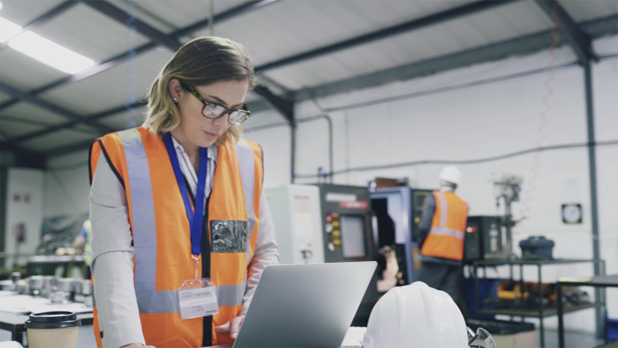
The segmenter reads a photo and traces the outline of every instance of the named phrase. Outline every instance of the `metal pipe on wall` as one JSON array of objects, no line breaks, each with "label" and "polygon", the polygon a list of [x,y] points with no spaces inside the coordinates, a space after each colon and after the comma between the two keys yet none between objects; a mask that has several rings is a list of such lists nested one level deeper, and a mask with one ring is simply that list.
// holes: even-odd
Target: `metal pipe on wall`
[{"label": "metal pipe on wall", "polygon": [[[328,124],[329,150],[329,170],[327,174],[329,179],[329,183],[333,183],[334,164],[333,163],[333,125],[331,117],[327,114],[321,114],[312,117],[304,118],[295,120],[297,123],[308,122],[320,119],[325,119]],[[299,177],[296,174],[295,177]],[[295,149],[295,143],[294,146]]]}]

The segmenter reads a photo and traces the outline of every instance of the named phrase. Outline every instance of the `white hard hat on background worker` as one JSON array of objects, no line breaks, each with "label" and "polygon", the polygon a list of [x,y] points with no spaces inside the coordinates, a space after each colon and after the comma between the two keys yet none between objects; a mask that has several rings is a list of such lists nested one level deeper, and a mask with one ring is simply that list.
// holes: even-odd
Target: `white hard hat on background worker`
[{"label": "white hard hat on background worker", "polygon": [[460,184],[462,177],[461,171],[455,166],[446,166],[441,172],[438,179],[458,185]]},{"label": "white hard hat on background worker", "polygon": [[365,335],[361,343],[364,348],[400,348],[421,347],[444,348],[468,348],[468,336],[465,321],[458,307],[449,295],[445,292],[428,287],[425,283],[418,281],[412,284],[391,289],[376,303],[370,315]]}]

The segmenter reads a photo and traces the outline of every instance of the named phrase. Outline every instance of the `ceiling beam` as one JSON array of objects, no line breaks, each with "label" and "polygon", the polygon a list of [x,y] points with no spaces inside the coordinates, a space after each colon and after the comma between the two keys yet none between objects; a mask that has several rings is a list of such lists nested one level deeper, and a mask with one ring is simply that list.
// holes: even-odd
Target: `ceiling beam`
[{"label": "ceiling beam", "polygon": [[[262,8],[280,1],[282,0],[262,0],[258,1],[249,1],[231,9],[214,16],[213,20],[214,24],[225,21]],[[174,37],[179,38],[193,33],[197,31],[209,27],[209,19],[204,19],[186,27],[176,31],[171,34]]]},{"label": "ceiling beam", "polygon": [[106,132],[110,132],[114,131],[112,128],[105,126],[85,117],[82,116],[56,105],[43,100],[35,96],[18,90],[5,84],[0,82],[0,91],[8,94],[12,96],[31,103],[43,108],[47,109],[75,122],[87,125],[98,130]]},{"label": "ceiling beam", "polygon": [[159,45],[166,47],[174,51],[183,45],[175,38],[164,33],[144,22],[136,18],[133,14],[126,12],[107,1],[103,0],[82,0],[83,3],[105,15],[131,28],[135,28],[136,31],[145,36]]},{"label": "ceiling beam", "polygon": [[[474,64],[503,59],[513,56],[533,53],[547,48],[551,43],[550,30],[537,33],[444,56],[389,69],[379,72],[325,84],[290,93],[287,98],[293,97],[294,102],[300,102],[311,98],[311,94],[319,98],[358,89],[373,87],[397,81],[401,81]],[[588,21],[581,24],[582,29],[594,39],[607,35],[613,35],[618,34],[618,28],[615,24],[618,20],[618,15],[613,15],[604,18]],[[89,117],[94,120],[106,117],[123,111],[126,106],[119,106]],[[251,109],[254,113],[264,111],[270,104],[261,99],[250,103]],[[62,128],[74,126],[78,123],[66,122]],[[143,105],[143,101],[135,103],[132,107],[138,107]]]},{"label": "ceiling beam", "polygon": [[481,0],[475,2],[456,7],[448,10],[417,19],[356,37],[298,54],[291,56],[255,67],[255,71],[266,71],[285,66],[339,51],[390,37],[444,22],[480,12],[517,1],[519,0]]},{"label": "ceiling beam", "polygon": [[[73,127],[78,125],[81,123],[73,121],[68,122],[56,125],[34,132],[30,133],[11,139],[11,143],[19,143],[35,138],[42,136],[64,129]],[[136,108],[141,107],[146,105],[146,101],[138,101],[127,106],[115,107],[99,113],[90,116],[89,115],[87,119],[96,120],[115,114],[125,111],[130,108]],[[110,132],[105,132],[100,135],[103,135]]]},{"label": "ceiling beam", "polygon": [[593,50],[590,37],[570,15],[556,0],[536,0],[535,2],[552,21],[557,24],[578,57],[580,64],[586,64],[589,60],[598,61],[599,59]]},{"label": "ceiling beam", "polygon": [[[129,51],[120,54],[83,71],[52,82],[48,84],[33,90],[29,93],[36,95],[67,84],[74,83],[109,69],[122,63],[130,58],[150,51],[160,45],[156,41],[152,41]],[[281,0],[260,0],[258,1],[251,1],[247,2],[214,16],[214,23],[222,22],[264,7]],[[176,31],[169,35],[177,40],[193,32],[208,27],[208,20],[203,20]],[[20,99],[13,99],[0,104],[0,110],[4,109],[17,103]]]},{"label": "ceiling beam", "polygon": [[[182,45],[177,38],[207,26],[210,20],[205,20],[195,23],[188,27],[179,30],[170,35],[168,35],[135,18],[130,14],[126,12],[105,0],[82,0],[82,2],[107,16],[125,25],[133,25],[138,32],[154,41],[138,48],[144,51],[156,46],[161,45],[174,51]],[[217,16],[213,21],[230,19],[242,13],[246,13],[263,7],[280,0],[268,0],[264,1],[254,1],[236,7]],[[46,129],[24,135],[13,140],[13,142],[21,142],[51,133],[65,128],[72,127],[78,124],[74,121],[50,127]],[[127,54],[122,54],[101,65],[95,67],[99,72],[126,59]],[[126,106],[122,105],[103,112],[88,118],[94,120],[126,110]],[[92,69],[88,69],[86,73],[89,76],[93,76]],[[140,106],[145,103],[141,101],[134,104]],[[51,83],[56,87],[64,83]],[[44,88],[34,92],[41,93]],[[72,80],[76,80],[75,74]],[[80,79],[84,77],[79,76]]]},{"label": "ceiling beam", "polygon": [[[397,81],[403,81],[444,71],[487,62],[495,61],[521,55],[530,54],[547,49],[553,40],[549,30],[528,35],[446,55],[404,65],[364,75],[327,83],[292,92],[289,97],[296,103],[314,98],[322,98],[338,94],[387,84]],[[613,35],[618,34],[618,15],[613,15],[604,18],[588,21],[581,24],[582,29],[594,39],[607,35]],[[567,42],[564,34],[560,33],[563,42]]]},{"label": "ceiling beam", "polygon": [[[33,31],[45,24],[59,15],[65,12],[74,6],[77,2],[70,0],[68,0],[40,16],[35,19],[22,28],[22,32],[29,31]],[[8,41],[4,43],[0,43],[0,50],[1,50],[8,46]]]},{"label": "ceiling beam", "polygon": [[278,96],[276,95],[265,86],[261,85],[257,85],[253,91],[257,94],[262,97],[288,121],[288,123],[292,124],[295,122],[294,117],[294,102]]},{"label": "ceiling beam", "polygon": [[64,146],[47,151],[40,153],[47,158],[58,156],[82,150],[87,150],[95,139],[94,139]]},{"label": "ceiling beam", "polygon": [[[319,98],[360,89],[374,87],[397,81],[401,81],[480,63],[499,60],[518,55],[530,54],[547,48],[551,43],[550,30],[537,33],[472,49],[405,65],[390,69],[312,87],[287,94],[294,102],[301,102],[309,99],[313,96]],[[618,14],[585,22],[580,25],[593,39],[607,35],[618,34]],[[72,127],[78,124],[77,122],[68,122],[61,125],[12,139],[12,142],[18,143],[62,129]],[[253,113],[264,111],[272,108],[272,104],[264,99],[259,99],[248,103]],[[104,118],[119,113],[127,108],[123,105],[87,117],[94,120]],[[138,101],[130,106],[136,108],[144,105],[145,101]]]}]

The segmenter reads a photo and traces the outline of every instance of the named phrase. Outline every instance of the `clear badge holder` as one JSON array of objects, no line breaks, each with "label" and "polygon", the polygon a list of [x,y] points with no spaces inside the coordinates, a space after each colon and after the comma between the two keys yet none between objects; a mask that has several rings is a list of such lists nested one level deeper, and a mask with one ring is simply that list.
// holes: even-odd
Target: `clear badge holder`
[{"label": "clear badge holder", "polygon": [[218,301],[217,297],[216,284],[207,278],[198,279],[198,262],[196,259],[196,279],[185,280],[178,289],[178,298],[181,318],[182,320],[215,315],[218,314]]}]

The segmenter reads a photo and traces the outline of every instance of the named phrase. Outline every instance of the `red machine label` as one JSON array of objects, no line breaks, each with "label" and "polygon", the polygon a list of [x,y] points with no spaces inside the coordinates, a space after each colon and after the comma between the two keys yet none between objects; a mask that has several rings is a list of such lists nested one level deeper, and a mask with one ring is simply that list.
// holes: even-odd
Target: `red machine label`
[{"label": "red machine label", "polygon": [[365,209],[368,207],[368,203],[365,201],[359,201],[347,202],[343,201],[339,203],[339,204],[341,208],[354,209]]}]

